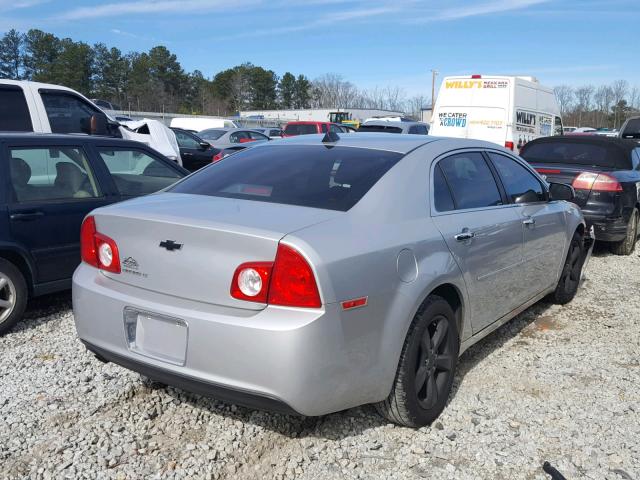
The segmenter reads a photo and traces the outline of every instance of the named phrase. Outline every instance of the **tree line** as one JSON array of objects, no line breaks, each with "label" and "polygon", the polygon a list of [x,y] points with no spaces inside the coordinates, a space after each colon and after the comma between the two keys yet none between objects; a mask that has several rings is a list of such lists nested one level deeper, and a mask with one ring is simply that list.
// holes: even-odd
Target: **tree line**
[{"label": "tree line", "polygon": [[609,85],[586,85],[575,88],[567,85],[561,85],[554,88],[555,93],[560,107],[564,125],[568,125],[580,127],[607,128],[619,128],[626,119],[635,115],[640,115],[640,87],[631,85],[625,80],[618,80]]},{"label": "tree line", "polygon": [[0,40],[0,78],[21,79],[64,85],[92,98],[99,98],[121,106],[124,110],[167,112],[190,114],[231,115],[242,110],[321,108],[377,108],[410,112],[418,116],[421,108],[428,104],[426,97],[418,96],[408,99],[400,88],[392,87],[362,90],[335,74],[326,74],[312,81],[303,74],[295,75],[287,71],[280,77],[273,71],[248,63],[244,63],[218,73],[211,78],[206,78],[201,71],[185,72],[176,55],[164,46],[155,46],[147,52],[124,52],[99,42],[93,45],[67,38],[61,38],[38,29],[31,29],[24,34],[13,29],[4,34]]}]

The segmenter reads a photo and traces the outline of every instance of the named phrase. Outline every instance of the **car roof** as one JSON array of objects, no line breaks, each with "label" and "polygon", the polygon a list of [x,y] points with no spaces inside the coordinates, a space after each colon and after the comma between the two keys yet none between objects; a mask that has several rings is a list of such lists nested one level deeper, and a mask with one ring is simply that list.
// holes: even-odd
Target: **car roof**
[{"label": "car roof", "polygon": [[148,148],[145,144],[135,141],[116,138],[112,137],[78,134],[55,134],[43,133],[21,132],[0,132],[0,142],[17,142],[31,144],[41,144],[45,145],[52,142],[60,144],[95,143],[95,144],[119,146],[128,146]]},{"label": "car roof", "polygon": [[405,121],[407,120],[399,121],[375,120],[371,120],[362,124],[362,126],[367,126],[371,125],[376,126],[394,126],[402,128],[406,126],[419,125],[428,125],[424,122],[412,121]]},{"label": "car roof", "polygon": [[[421,146],[439,140],[443,140],[439,137],[435,137],[424,135],[401,135],[389,133],[373,133],[364,132],[356,134],[336,134],[339,138],[338,142],[325,144],[321,140],[326,136],[323,134],[317,134],[301,135],[284,138],[275,142],[266,142],[258,147],[261,148],[267,147],[274,144],[279,145],[293,144],[298,145],[318,145],[348,147],[390,151],[405,154]],[[469,141],[476,145],[485,142]],[[462,139],[461,142],[466,143],[467,140]]]}]

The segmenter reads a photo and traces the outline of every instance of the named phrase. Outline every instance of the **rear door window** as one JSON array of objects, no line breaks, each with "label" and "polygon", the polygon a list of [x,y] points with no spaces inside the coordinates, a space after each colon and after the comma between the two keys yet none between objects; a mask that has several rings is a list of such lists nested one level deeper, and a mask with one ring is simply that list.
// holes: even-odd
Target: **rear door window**
[{"label": "rear door window", "polygon": [[98,150],[102,159],[110,173],[119,193],[124,196],[139,196],[156,192],[170,185],[183,176],[160,160],[140,150],[123,148],[115,149],[100,147]]},{"label": "rear door window", "polygon": [[84,151],[79,147],[10,148],[9,164],[11,185],[13,190],[14,198],[18,203],[49,200],[94,198],[100,195],[98,186]]},{"label": "rear door window", "polygon": [[252,131],[248,132],[248,134],[252,140],[263,140],[261,141],[269,140],[269,138],[263,134],[258,132]]},{"label": "rear door window", "polygon": [[493,175],[481,153],[477,152],[469,152],[456,154],[441,160],[439,164],[453,195],[457,209],[481,208],[502,205],[502,199]]},{"label": "rear door window", "polygon": [[212,166],[198,172],[171,188],[172,192],[232,198],[344,211],[353,207],[386,172],[402,158],[402,153],[343,147],[326,148],[322,146],[281,146],[271,145],[247,149],[228,157]]},{"label": "rear door window", "polygon": [[184,132],[180,131],[174,131],[178,143],[180,148],[195,149],[199,149],[201,144],[197,141],[191,136]]},{"label": "rear door window", "polygon": [[25,132],[32,132],[33,130],[30,114],[24,93],[21,87],[10,85],[2,85],[0,88],[0,131]]},{"label": "rear door window", "polygon": [[87,102],[74,95],[61,92],[41,91],[41,95],[49,121],[52,133],[80,133],[91,134],[91,116],[102,113]]},{"label": "rear door window", "polygon": [[492,152],[488,152],[489,155],[499,175],[503,185],[511,202],[516,204],[542,202],[546,201],[543,187],[539,180],[528,170],[514,160],[503,155]]},{"label": "rear door window", "polygon": [[442,172],[440,165],[436,165],[434,169],[434,201],[435,207],[438,212],[447,212],[455,209],[455,206],[451,192]]}]

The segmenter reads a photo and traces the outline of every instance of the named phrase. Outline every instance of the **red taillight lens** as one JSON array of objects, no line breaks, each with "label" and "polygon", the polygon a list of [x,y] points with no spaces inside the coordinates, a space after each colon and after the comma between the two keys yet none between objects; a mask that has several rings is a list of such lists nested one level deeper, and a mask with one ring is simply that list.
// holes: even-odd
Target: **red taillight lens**
[{"label": "red taillight lens", "polygon": [[623,190],[622,185],[613,177],[603,173],[584,172],[575,178],[572,184],[574,189],[599,191],[606,192],[617,192]]},{"label": "red taillight lens", "polygon": [[269,287],[273,266],[273,262],[251,262],[240,265],[236,270],[234,274],[231,286],[231,296],[237,299],[263,303],[267,302]]},{"label": "red taillight lens", "polygon": [[506,141],[505,144],[505,148],[506,148],[512,151],[514,150],[514,142],[508,141]]},{"label": "red taillight lens", "polygon": [[321,306],[320,296],[314,273],[306,259],[295,248],[279,243],[268,296],[268,303],[272,305],[317,308]]},{"label": "red taillight lens", "polygon": [[561,172],[562,171],[557,169],[537,168],[536,171],[541,174],[560,174]]},{"label": "red taillight lens", "polygon": [[96,231],[95,220],[93,216],[87,216],[83,222],[81,228],[80,242],[81,244],[81,258],[84,262],[97,268],[99,267],[98,263],[97,250],[95,242],[95,237]]},{"label": "red taillight lens", "polygon": [[251,262],[242,264],[234,272],[231,287],[231,296],[237,299],[274,305],[298,307],[317,308],[321,306],[319,291],[312,268],[300,252],[290,246],[279,244],[274,262]]},{"label": "red taillight lens", "polygon": [[212,163],[215,163],[221,160],[224,156],[222,150],[212,157]]},{"label": "red taillight lens", "polygon": [[247,143],[255,141],[255,139],[245,138],[243,138],[239,140],[239,143]]},{"label": "red taillight lens", "polygon": [[97,268],[114,273],[120,273],[121,270],[118,247],[114,240],[107,236],[97,232],[94,216],[87,216],[84,221],[81,228],[81,257],[84,262]]}]

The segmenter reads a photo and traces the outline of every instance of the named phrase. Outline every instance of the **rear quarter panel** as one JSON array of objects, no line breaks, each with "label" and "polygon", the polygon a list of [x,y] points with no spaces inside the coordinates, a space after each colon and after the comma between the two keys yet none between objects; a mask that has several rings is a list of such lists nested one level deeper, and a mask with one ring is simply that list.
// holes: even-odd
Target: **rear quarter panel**
[{"label": "rear quarter panel", "polygon": [[361,388],[369,393],[369,398],[384,399],[391,388],[401,350],[410,324],[420,305],[432,290],[445,283],[452,284],[461,293],[463,308],[461,338],[467,338],[471,332],[464,320],[466,293],[461,273],[430,216],[428,182],[432,153],[428,147],[422,147],[404,158],[381,179],[356,206],[345,215],[301,230],[286,236],[283,241],[300,248],[315,267],[324,303],[332,304],[365,296],[369,299],[366,307],[341,312],[341,326],[352,367],[360,372]]}]

